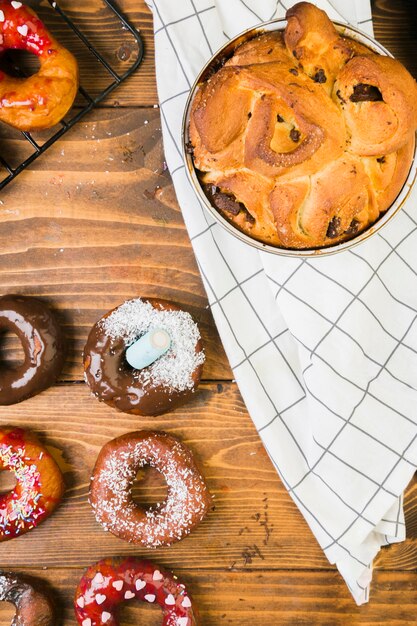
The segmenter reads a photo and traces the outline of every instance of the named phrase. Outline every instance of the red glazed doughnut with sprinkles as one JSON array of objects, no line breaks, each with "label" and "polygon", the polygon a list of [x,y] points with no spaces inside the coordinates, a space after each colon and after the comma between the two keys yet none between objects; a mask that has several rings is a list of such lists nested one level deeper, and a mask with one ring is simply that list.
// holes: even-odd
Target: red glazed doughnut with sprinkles
[{"label": "red glazed doughnut with sprinkles", "polygon": [[32,131],[53,127],[61,121],[73,104],[78,90],[78,65],[73,55],[56,41],[33,10],[17,0],[0,0],[0,53],[13,49],[24,50],[37,56],[40,63],[40,71],[27,78],[17,78],[0,71],[0,120],[22,131]]},{"label": "red glazed doughnut with sprinkles", "polygon": [[119,626],[117,615],[118,608],[127,601],[136,600],[158,605],[162,610],[163,616],[161,626],[198,626],[199,622],[197,618],[193,603],[184,585],[178,581],[177,577],[148,561],[132,558],[105,559],[90,567],[83,576],[78,586],[74,601],[77,620],[80,626]]},{"label": "red glazed doughnut with sprinkles", "polygon": [[[93,473],[90,490],[90,500],[96,519],[107,530],[121,539],[150,548],[171,544],[184,538],[200,523],[207,513],[212,502],[207,486],[196,465],[191,451],[175,437],[162,432],[140,431],[124,435],[111,441],[104,446],[99,455]],[[164,501],[145,509],[133,501],[131,490],[138,471],[145,466],[152,467],[161,473],[167,484],[167,496]]]},{"label": "red glazed doughnut with sprinkles", "polygon": [[64,491],[64,484],[62,475],[57,465],[47,450],[40,444],[35,435],[19,428],[8,427],[0,429],[0,471],[6,470],[14,473],[17,483],[14,489],[9,492],[0,495],[0,541],[7,541],[28,532],[40,524],[50,515],[60,502]]}]

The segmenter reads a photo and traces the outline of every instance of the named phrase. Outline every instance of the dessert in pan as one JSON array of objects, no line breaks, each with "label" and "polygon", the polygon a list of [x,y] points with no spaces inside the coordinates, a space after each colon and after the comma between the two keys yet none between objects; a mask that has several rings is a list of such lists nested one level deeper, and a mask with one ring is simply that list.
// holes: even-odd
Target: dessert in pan
[{"label": "dessert in pan", "polygon": [[288,10],[286,30],[264,33],[238,46],[227,60],[198,86],[191,108],[189,131],[190,149],[202,186],[212,205],[236,227],[251,237],[276,247],[306,249],[326,247],[353,238],[377,221],[397,197],[409,173],[413,157],[417,124],[417,83],[399,61],[378,54],[354,40],[340,34],[325,13],[310,3],[301,2]]}]

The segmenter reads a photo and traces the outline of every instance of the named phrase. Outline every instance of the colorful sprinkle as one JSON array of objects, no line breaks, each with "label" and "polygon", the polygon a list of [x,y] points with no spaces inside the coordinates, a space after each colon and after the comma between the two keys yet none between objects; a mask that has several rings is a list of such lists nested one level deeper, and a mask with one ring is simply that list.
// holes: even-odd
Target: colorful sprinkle
[{"label": "colorful sprinkle", "polygon": [[0,497],[0,533],[12,538],[31,528],[46,512],[41,503],[43,497],[41,491],[41,475],[36,465],[27,458],[23,444],[21,445],[2,443],[0,447],[0,465],[1,469],[13,471],[20,490],[13,490]]}]

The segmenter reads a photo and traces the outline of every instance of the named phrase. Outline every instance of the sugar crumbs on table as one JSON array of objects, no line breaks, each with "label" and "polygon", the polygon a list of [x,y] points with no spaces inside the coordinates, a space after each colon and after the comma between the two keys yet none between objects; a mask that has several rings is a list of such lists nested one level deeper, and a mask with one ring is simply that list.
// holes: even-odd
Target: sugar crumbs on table
[{"label": "sugar crumbs on table", "polygon": [[197,368],[205,362],[205,356],[203,352],[196,352],[196,346],[201,337],[198,327],[188,312],[172,310],[162,310],[155,308],[148,302],[138,299],[133,299],[125,302],[100,322],[107,336],[114,340],[121,338],[125,341],[126,348],[143,335],[154,328],[162,328],[167,331],[171,338],[171,347],[163,356],[148,367],[142,370],[138,370],[136,376],[143,385],[163,386],[176,391],[183,391],[194,388],[193,374]]}]

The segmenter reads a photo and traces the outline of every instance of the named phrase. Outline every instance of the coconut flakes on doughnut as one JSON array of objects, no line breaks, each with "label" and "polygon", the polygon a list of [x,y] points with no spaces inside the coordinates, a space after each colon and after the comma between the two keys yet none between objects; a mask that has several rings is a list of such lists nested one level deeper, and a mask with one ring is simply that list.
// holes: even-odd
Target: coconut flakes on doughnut
[{"label": "coconut flakes on doughnut", "polygon": [[[179,442],[175,443],[172,450],[166,452],[163,462],[163,470],[151,437],[129,450],[114,451],[107,462],[107,466],[94,479],[105,485],[112,496],[110,500],[101,499],[98,507],[92,504],[97,520],[102,524],[105,530],[127,532],[135,543],[140,542],[150,548],[168,545],[185,537],[195,525],[195,518],[203,518],[206,511],[205,495],[197,482],[193,480],[193,470],[188,467],[180,467],[174,459],[177,454],[188,463],[188,455]],[[129,513],[138,506],[131,497],[131,489],[136,477],[137,469],[146,466],[156,469],[162,473],[168,487],[167,499],[144,510],[145,520],[139,523],[130,519]],[[172,541],[164,541],[159,538],[167,533]],[[128,464],[133,458],[135,470]],[[102,513],[108,518],[105,522]],[[192,504],[190,497],[192,492]]]},{"label": "coconut flakes on doughnut", "polygon": [[125,302],[100,322],[106,334],[111,338],[115,340],[121,337],[124,341],[127,348],[146,333],[154,328],[162,328],[167,331],[171,338],[171,347],[165,354],[148,367],[137,372],[137,376],[143,385],[151,384],[155,386],[159,385],[179,391],[183,391],[194,388],[193,374],[197,368],[205,362],[205,356],[203,351],[196,352],[196,346],[201,337],[198,327],[188,312],[178,310],[160,310],[153,307],[151,303],[136,298]]}]

